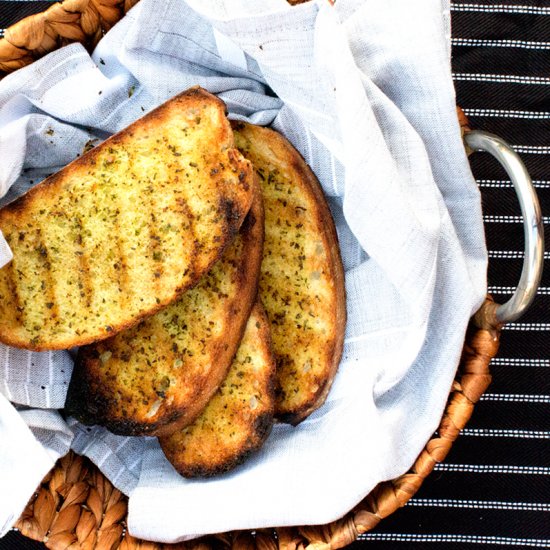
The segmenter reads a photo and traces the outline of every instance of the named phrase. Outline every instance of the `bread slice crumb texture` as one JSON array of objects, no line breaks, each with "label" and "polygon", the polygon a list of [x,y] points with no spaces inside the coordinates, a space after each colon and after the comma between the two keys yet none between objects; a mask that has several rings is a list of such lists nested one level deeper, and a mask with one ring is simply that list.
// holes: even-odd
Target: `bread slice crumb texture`
[{"label": "bread slice crumb texture", "polygon": [[265,208],[265,243],[261,270],[259,295],[269,318],[277,367],[277,392],[276,415],[280,420],[294,424],[299,423],[323,403],[329,390],[341,357],[346,318],[344,277],[334,222],[319,183],[300,155],[287,140],[272,130],[234,121],[233,126],[237,147],[253,164],[260,180]]},{"label": "bread slice crumb texture", "polygon": [[85,423],[104,425],[115,433],[125,435],[163,435],[191,423],[201,412],[226,375],[241,339],[257,293],[263,241],[263,213],[260,193],[256,183],[257,193],[252,207],[237,236],[222,257],[194,288],[183,294],[178,300],[132,328],[101,342],[80,348],[69,388],[65,411]]},{"label": "bread slice crumb texture", "polygon": [[100,340],[128,327],[173,301],[182,291],[193,286],[220,256],[237,231],[251,204],[253,192],[253,169],[233,146],[233,137],[222,101],[197,87],[177,96],[45,180],[22,197],[0,210],[0,227],[14,253],[13,262],[0,270],[0,341],[9,345],[35,350],[64,349]]},{"label": "bread slice crumb texture", "polygon": [[273,423],[274,403],[275,362],[271,350],[269,323],[261,305],[257,303],[253,309],[236,356],[225,379],[200,416],[193,424],[168,436],[159,439],[163,452],[178,472],[187,477],[210,476],[228,471],[244,461],[247,457],[261,446],[269,434]]}]

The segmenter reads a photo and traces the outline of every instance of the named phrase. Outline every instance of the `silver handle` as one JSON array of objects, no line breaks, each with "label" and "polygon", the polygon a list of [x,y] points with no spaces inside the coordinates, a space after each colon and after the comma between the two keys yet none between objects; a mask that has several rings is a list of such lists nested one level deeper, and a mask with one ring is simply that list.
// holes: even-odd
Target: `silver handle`
[{"label": "silver handle", "polygon": [[464,138],[467,145],[472,151],[484,151],[489,153],[497,159],[506,171],[512,182],[518,198],[524,222],[525,255],[519,283],[512,297],[505,304],[497,306],[495,314],[498,323],[506,323],[516,320],[528,309],[536,294],[541,279],[544,255],[544,238],[542,218],[539,202],[529,174],[520,158],[506,142],[499,137],[485,132],[476,130],[465,133]]}]

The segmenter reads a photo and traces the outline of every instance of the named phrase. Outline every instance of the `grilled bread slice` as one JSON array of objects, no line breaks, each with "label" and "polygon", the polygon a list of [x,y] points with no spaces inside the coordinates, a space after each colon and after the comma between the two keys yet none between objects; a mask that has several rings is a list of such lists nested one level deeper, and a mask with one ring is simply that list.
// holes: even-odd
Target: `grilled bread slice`
[{"label": "grilled bread slice", "polygon": [[263,209],[258,187],[253,205],[236,238],[226,250],[222,258],[198,284],[170,305],[131,329],[122,332],[109,339],[79,349],[65,407],[67,412],[86,424],[101,424],[120,435],[164,435],[193,422],[203,409],[226,375],[241,339],[252,307],[256,298],[263,243]]},{"label": "grilled bread slice", "polygon": [[233,138],[223,102],[199,88],[194,88],[172,99],[70,164],[0,211],[0,227],[14,254],[14,260],[0,271],[0,341],[9,345],[36,350],[69,348],[106,338],[170,303],[184,290],[194,285],[219,257],[238,229],[250,206],[253,193],[253,168],[233,146]]},{"label": "grilled bread slice", "polygon": [[159,438],[160,445],[167,458],[179,473],[187,477],[210,476],[228,471],[244,461],[249,455],[260,447],[270,433],[273,422],[275,396],[274,391],[275,363],[271,350],[269,323],[259,301],[253,309],[236,356],[225,379],[202,413],[193,424],[168,436]]},{"label": "grilled bread slice", "polygon": [[276,416],[282,421],[297,424],[322,404],[325,400],[341,357],[346,318],[344,277],[335,228],[330,211],[317,179],[299,154],[287,140],[272,130],[238,122],[233,124],[236,145],[253,164],[261,182],[265,212],[265,238],[259,294],[270,321],[274,351],[277,363],[277,393]]}]

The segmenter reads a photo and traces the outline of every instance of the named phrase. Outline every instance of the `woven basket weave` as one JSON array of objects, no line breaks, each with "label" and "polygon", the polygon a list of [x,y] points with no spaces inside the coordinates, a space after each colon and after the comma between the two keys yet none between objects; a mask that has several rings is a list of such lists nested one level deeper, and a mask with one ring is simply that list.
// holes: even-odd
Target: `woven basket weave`
[{"label": "woven basket weave", "polygon": [[[246,550],[302,549],[331,550],[344,547],[357,539],[358,535],[371,530],[383,519],[407,503],[436,465],[444,459],[472,414],[474,406],[490,383],[489,363],[497,353],[501,327],[495,317],[496,305],[489,296],[478,312],[470,322],[460,363],[439,428],[407,473],[391,481],[381,483],[360,503],[341,519],[327,525],[263,529],[252,532],[236,531],[202,538],[194,541],[170,545],[141,541],[126,533],[127,498],[115,488],[90,461],[71,452],[59,461],[38,488],[16,525],[23,535],[42,542],[50,549],[93,550],[165,549],[230,547]],[[99,40],[138,0],[67,0],[53,5],[45,12],[25,18],[5,31],[4,39],[0,39],[0,75],[17,70],[59,47],[78,40],[91,50]],[[466,118],[459,109],[459,118],[464,131],[468,131]],[[301,0],[290,0],[291,5]]]}]

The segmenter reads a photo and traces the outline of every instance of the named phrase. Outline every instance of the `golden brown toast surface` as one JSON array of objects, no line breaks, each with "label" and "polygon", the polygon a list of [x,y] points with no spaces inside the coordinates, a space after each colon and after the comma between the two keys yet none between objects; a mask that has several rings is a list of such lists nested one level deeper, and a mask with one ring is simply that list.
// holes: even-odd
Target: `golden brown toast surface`
[{"label": "golden brown toast surface", "polygon": [[163,451],[176,470],[186,477],[209,476],[224,472],[243,462],[250,454],[261,446],[270,432],[273,423],[274,403],[275,362],[271,351],[269,323],[259,301],[253,309],[236,356],[225,379],[204,410],[193,424],[168,436],[159,439]]},{"label": "golden brown toast surface", "polygon": [[277,361],[277,394],[276,417],[296,425],[324,402],[341,358],[346,317],[344,277],[335,228],[330,211],[318,181],[303,159],[287,140],[272,130],[238,122],[232,122],[236,145],[253,164],[260,179],[265,209],[265,237],[259,295],[270,321],[274,353]]},{"label": "golden brown toast surface", "polygon": [[0,271],[0,341],[13,346],[37,350],[69,348],[106,338],[173,301],[179,293],[195,284],[218,258],[241,224],[252,200],[252,167],[233,147],[233,139],[224,104],[212,95],[194,87],[169,101],[45,180],[25,195],[0,210],[0,227],[14,254],[14,260]]},{"label": "golden brown toast surface", "polygon": [[237,236],[208,274],[192,289],[183,294],[179,299],[131,329],[121,332],[110,339],[80,348],[69,388],[65,410],[84,423],[104,425],[115,433],[126,435],[159,435],[173,432],[178,427],[189,424],[199,415],[224,378],[235,354],[256,296],[263,243],[263,209],[258,187],[252,207]]}]

